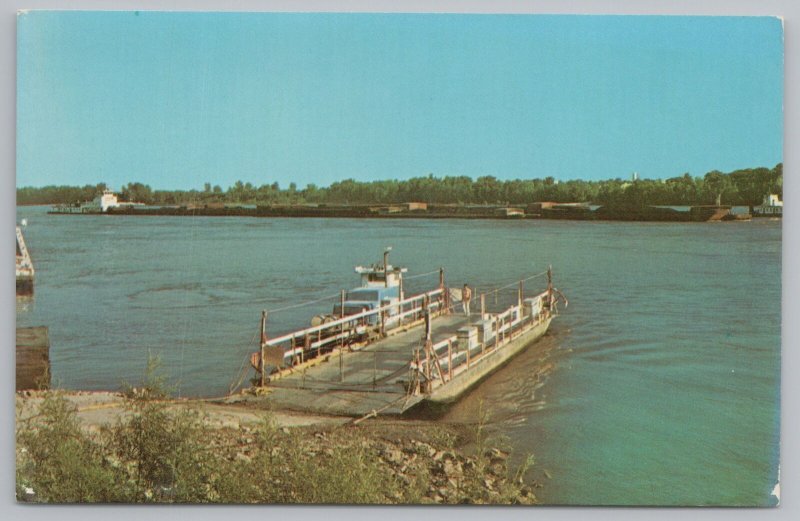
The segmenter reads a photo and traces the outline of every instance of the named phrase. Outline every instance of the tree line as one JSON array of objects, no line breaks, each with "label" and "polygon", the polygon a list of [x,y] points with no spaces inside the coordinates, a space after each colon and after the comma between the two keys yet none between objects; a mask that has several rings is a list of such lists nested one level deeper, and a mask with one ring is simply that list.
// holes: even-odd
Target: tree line
[{"label": "tree line", "polygon": [[[411,202],[421,202],[445,204],[499,204],[522,205],[537,201],[580,202],[619,206],[714,204],[719,199],[723,205],[758,205],[767,193],[775,193],[782,197],[782,162],[771,169],[765,167],[741,169],[726,173],[715,170],[698,177],[688,174],[667,179],[614,179],[598,181],[572,180],[560,182],[552,177],[526,179],[500,180],[493,176],[481,176],[476,179],[466,176],[452,176],[438,177],[431,174],[406,180],[357,181],[352,179],[334,182],[329,187],[320,187],[312,183],[301,189],[294,182],[284,189],[276,182],[259,185],[238,181],[226,189],[206,182],[202,190],[154,190],[148,185],[137,182],[128,183],[119,190],[121,200],[139,202],[152,205],[197,204],[219,203],[228,204],[381,204]],[[17,189],[17,204],[71,204],[90,200],[108,187],[104,183],[80,187],[68,186],[23,187]]]}]

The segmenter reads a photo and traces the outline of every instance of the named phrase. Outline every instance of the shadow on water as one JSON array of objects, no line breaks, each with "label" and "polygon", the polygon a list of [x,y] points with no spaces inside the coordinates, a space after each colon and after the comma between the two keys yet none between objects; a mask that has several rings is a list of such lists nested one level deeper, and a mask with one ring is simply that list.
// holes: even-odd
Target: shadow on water
[{"label": "shadow on water", "polygon": [[441,419],[450,422],[474,424],[484,420],[490,425],[515,423],[543,406],[539,391],[544,385],[557,366],[557,351],[565,342],[568,335],[568,330],[559,326],[556,319],[547,334],[515,357],[508,361],[500,368],[486,377],[481,383],[442,413]]},{"label": "shadow on water", "polygon": [[[416,420],[438,421],[470,427],[483,426],[492,436],[503,435],[512,447],[519,445],[507,427],[524,423],[529,416],[545,406],[545,402],[539,395],[548,378],[557,368],[554,353],[564,341],[563,335],[568,335],[568,329],[556,327],[556,321],[547,334],[484,378],[465,395],[456,401],[444,404],[423,402],[405,414],[405,418]],[[526,454],[514,454],[515,459],[524,459]],[[516,434],[524,437],[524,432]]]}]

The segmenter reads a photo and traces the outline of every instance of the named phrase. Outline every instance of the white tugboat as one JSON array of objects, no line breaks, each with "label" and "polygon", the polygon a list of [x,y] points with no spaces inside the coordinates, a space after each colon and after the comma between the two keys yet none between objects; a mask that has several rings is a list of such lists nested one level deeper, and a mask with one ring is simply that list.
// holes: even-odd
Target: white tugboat
[{"label": "white tugboat", "polygon": [[782,202],[777,194],[768,194],[764,196],[762,204],[751,208],[751,214],[755,217],[782,217],[783,201]]},{"label": "white tugboat", "polygon": [[60,214],[99,214],[108,213],[109,210],[117,208],[128,208],[136,206],[143,206],[144,203],[119,201],[117,194],[110,189],[106,188],[91,201],[73,204],[62,204],[54,206],[49,213]]}]

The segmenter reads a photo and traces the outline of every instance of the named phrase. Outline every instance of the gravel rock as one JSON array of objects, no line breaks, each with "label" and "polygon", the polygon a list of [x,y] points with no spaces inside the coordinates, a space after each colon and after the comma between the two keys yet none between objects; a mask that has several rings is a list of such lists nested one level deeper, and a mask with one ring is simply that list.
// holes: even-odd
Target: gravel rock
[{"label": "gravel rock", "polygon": [[401,463],[403,460],[403,454],[400,450],[392,448],[384,449],[383,455],[384,459],[390,463],[397,464]]}]

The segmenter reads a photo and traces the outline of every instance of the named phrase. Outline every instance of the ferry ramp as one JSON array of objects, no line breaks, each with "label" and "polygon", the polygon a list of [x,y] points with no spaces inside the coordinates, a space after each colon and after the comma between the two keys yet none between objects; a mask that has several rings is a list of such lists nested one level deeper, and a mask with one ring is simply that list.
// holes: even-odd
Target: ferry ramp
[{"label": "ferry ramp", "polygon": [[[410,364],[416,350],[423,346],[424,326],[417,326],[403,332],[397,333],[350,352],[346,350],[325,355],[320,363],[302,369],[298,368],[277,380],[269,383],[268,401],[274,408],[333,415],[362,416],[375,412],[397,415],[420,402],[426,396],[410,394],[408,390],[411,379]],[[434,344],[456,334],[458,329],[479,320],[479,316],[467,317],[460,315],[443,315],[431,319],[432,340]]]}]

